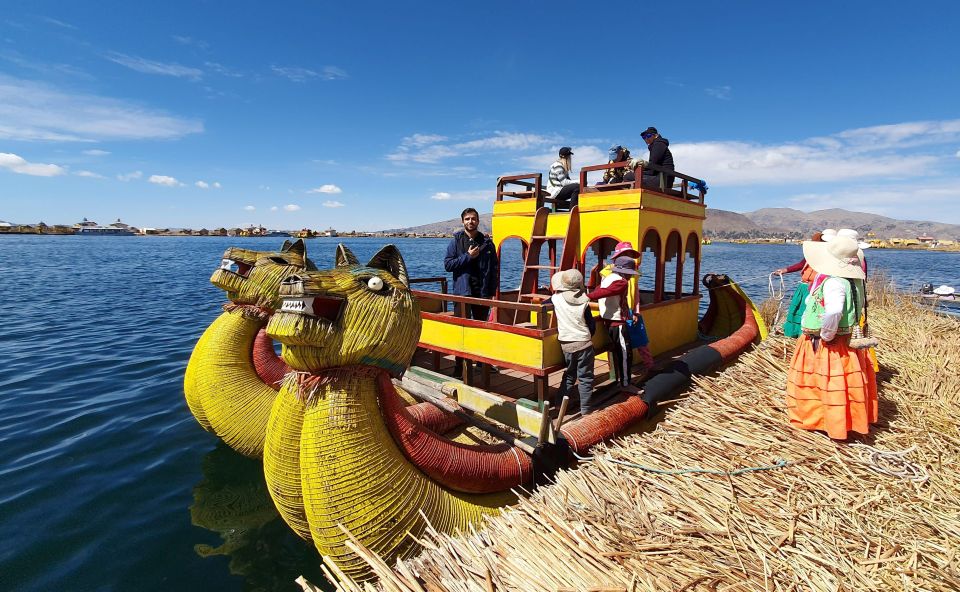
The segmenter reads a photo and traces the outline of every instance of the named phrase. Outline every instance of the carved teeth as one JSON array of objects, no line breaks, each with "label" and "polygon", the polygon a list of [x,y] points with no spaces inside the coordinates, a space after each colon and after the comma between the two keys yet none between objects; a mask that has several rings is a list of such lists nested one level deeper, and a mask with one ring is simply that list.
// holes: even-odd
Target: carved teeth
[{"label": "carved teeth", "polygon": [[314,298],[310,297],[305,298],[287,298],[283,300],[281,307],[281,312],[286,312],[313,315],[313,302]]}]

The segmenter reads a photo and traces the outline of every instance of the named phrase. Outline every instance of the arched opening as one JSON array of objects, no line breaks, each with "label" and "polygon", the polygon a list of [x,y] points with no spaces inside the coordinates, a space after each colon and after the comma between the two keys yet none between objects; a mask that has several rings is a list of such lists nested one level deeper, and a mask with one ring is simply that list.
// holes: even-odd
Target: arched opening
[{"label": "arched opening", "polygon": [[701,245],[699,236],[695,233],[691,233],[687,238],[685,253],[684,273],[687,277],[688,295],[694,295],[699,294],[700,255]]},{"label": "arched opening", "polygon": [[683,258],[681,253],[683,249],[683,242],[680,234],[676,231],[672,231],[668,236],[665,247],[664,266],[663,298],[666,300],[673,299],[678,299],[682,296]]},{"label": "arched opening", "polygon": [[610,263],[609,257],[619,240],[613,237],[601,237],[596,239],[587,246],[582,254],[583,268],[583,272],[586,286],[589,291],[599,286],[601,279],[600,272],[603,267]]},{"label": "arched opening", "polygon": [[661,238],[655,229],[651,228],[645,233],[639,249],[641,254],[639,269],[640,274],[638,282],[639,292],[639,300],[641,305],[654,303],[662,300],[662,276],[660,272],[661,266]]}]

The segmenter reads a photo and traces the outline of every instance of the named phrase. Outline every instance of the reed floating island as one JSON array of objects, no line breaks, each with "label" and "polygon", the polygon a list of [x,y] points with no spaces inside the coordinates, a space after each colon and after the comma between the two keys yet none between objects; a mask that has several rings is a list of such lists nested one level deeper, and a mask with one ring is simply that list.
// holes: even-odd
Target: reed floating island
[{"label": "reed floating island", "polygon": [[377,583],[353,584],[328,561],[329,575],[341,592],[388,590],[446,592],[503,590],[530,591],[886,590],[951,591],[960,589],[960,429],[956,418],[960,395],[960,321],[937,315],[912,299],[895,297],[872,282],[871,329],[879,338],[880,423],[868,439],[839,444],[820,434],[792,429],[786,419],[784,388],[793,342],[782,337],[769,339],[718,375],[697,379],[687,398],[673,406],[653,432],[628,436],[605,448],[595,447],[592,460],[557,475],[553,485],[542,487],[481,527],[453,536],[432,529],[418,538],[426,551],[414,560],[385,561],[354,539],[349,543],[379,576]]},{"label": "reed floating island", "polygon": [[[213,281],[228,291],[233,304],[200,340],[185,381],[188,402],[201,424],[250,457],[262,453],[268,489],[282,517],[296,533],[312,542],[341,576],[362,579],[373,576],[364,553],[372,552],[391,560],[410,558],[422,549],[422,537],[470,530],[511,504],[528,504],[517,493],[532,490],[602,441],[649,427],[648,420],[694,377],[728,362],[767,335],[764,321],[747,296],[726,276],[708,273],[703,279],[711,298],[706,314],[698,320],[705,184],[696,178],[669,171],[680,183],[677,191],[667,181],[654,190],[633,182],[589,187],[587,172],[628,167],[624,162],[583,168],[579,204],[565,212],[545,194],[539,174],[499,178],[493,217],[493,241],[499,258],[505,240],[522,242],[523,270],[518,289],[499,289],[492,299],[446,294],[445,278],[410,278],[400,252],[389,244],[364,265],[341,244],[333,270],[313,270],[298,242],[298,260],[273,254],[228,252]],[[577,268],[595,285],[618,242],[632,242],[652,264],[646,277],[630,280],[629,306],[643,316],[650,337],[649,348],[660,364],[656,372],[639,378],[640,388],[622,389],[611,380],[596,387],[603,408],[585,416],[550,407],[550,392],[565,368],[548,286],[553,272]],[[282,343],[282,362],[272,359],[269,367],[288,370],[277,392],[257,366],[256,351],[270,359],[271,339]],[[476,374],[467,362],[457,380],[447,375],[455,357],[485,364]],[[465,306],[490,307],[489,320],[467,319]],[[609,350],[605,332],[599,330],[592,341],[597,352]],[[232,350],[220,367],[212,343]],[[238,375],[243,379],[244,395],[231,396]],[[608,362],[598,360],[596,373],[607,374]],[[410,288],[433,283],[437,292]],[[255,341],[261,329],[266,331],[264,346]],[[345,532],[367,551],[358,553]],[[228,316],[239,310],[246,323]],[[491,376],[490,364],[501,369]]]}]

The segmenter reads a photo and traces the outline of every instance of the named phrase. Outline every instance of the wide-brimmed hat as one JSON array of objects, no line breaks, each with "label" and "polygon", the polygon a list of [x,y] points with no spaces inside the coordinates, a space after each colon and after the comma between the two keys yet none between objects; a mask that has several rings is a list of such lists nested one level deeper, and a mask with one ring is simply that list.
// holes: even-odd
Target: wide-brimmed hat
[{"label": "wide-brimmed hat", "polygon": [[858,242],[858,247],[861,249],[867,249],[871,247],[869,243],[862,241],[860,241],[858,232],[853,229],[845,228],[837,231],[837,236],[845,236],[853,239]]},{"label": "wide-brimmed hat", "polygon": [[851,279],[865,279],[865,274],[861,266],[861,261],[858,255],[858,243],[849,237],[838,236],[829,242],[822,242],[804,241],[803,246],[803,254],[808,264],[819,273]]},{"label": "wide-brimmed hat", "polygon": [[590,301],[585,293],[583,276],[579,270],[575,269],[569,269],[554,274],[551,280],[551,284],[555,291],[559,293],[568,304],[575,305],[580,305]]},{"label": "wide-brimmed hat", "polygon": [[837,230],[830,228],[825,228],[821,233],[821,241],[826,242],[830,241],[837,236]]},{"label": "wide-brimmed hat", "polygon": [[621,256],[630,256],[635,258],[640,256],[639,252],[635,250],[631,242],[627,241],[622,241],[617,244],[611,255],[611,259],[615,259]]},{"label": "wide-brimmed hat", "polygon": [[956,292],[954,288],[946,285],[942,285],[932,290],[933,293],[942,296],[947,296],[952,295]]},{"label": "wide-brimmed hat", "polygon": [[633,257],[627,256],[619,256],[614,259],[613,272],[622,275],[638,275],[638,272],[636,268],[636,261]]}]

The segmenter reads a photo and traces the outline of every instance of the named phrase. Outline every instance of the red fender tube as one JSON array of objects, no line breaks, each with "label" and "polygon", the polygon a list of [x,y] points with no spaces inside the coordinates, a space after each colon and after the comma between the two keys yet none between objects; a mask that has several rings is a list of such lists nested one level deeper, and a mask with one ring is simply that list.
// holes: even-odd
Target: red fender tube
[{"label": "red fender tube", "polygon": [[255,372],[263,382],[275,390],[279,390],[281,382],[290,369],[276,353],[273,340],[266,333],[265,329],[261,329],[258,333],[253,344],[252,357]]},{"label": "red fender tube", "polygon": [[506,444],[492,445],[471,445],[454,442],[441,436],[416,421],[397,392],[388,373],[382,372],[378,377],[381,410],[386,424],[395,442],[409,461],[432,479],[449,489],[469,493],[488,493],[504,491],[514,487],[530,485],[533,477],[533,460],[522,451]]}]

